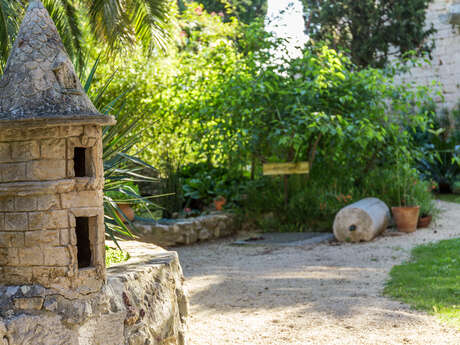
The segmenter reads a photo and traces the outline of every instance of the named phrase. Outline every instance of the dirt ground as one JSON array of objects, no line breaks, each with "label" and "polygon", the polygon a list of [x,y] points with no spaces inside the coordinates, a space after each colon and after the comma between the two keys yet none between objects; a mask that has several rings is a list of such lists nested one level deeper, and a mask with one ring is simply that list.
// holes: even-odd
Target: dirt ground
[{"label": "dirt ground", "polygon": [[409,258],[411,248],[417,245],[460,236],[460,204],[440,203],[444,211],[437,223],[426,229],[407,235],[395,237],[381,237],[369,243],[334,245],[326,244],[304,247],[243,247],[231,246],[231,239],[196,245],[177,249],[186,279],[186,287],[190,296],[191,310],[188,335],[190,345],[251,344],[277,345],[292,344],[432,344],[460,344],[460,331],[439,322],[436,317],[412,309],[406,305],[382,296],[384,285],[391,268]]}]

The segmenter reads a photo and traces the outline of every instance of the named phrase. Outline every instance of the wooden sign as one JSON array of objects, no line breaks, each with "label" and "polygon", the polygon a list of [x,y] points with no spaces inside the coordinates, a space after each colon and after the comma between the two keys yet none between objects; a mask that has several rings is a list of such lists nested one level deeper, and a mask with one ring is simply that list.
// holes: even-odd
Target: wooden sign
[{"label": "wooden sign", "polygon": [[263,165],[263,175],[281,175],[302,174],[309,174],[309,162],[298,162],[296,163],[268,163]]}]

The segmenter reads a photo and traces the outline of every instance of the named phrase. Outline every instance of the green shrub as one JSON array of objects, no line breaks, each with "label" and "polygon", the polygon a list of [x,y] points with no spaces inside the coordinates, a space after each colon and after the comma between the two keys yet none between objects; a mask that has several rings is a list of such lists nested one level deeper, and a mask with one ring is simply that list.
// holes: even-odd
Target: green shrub
[{"label": "green shrub", "polygon": [[183,181],[183,194],[185,198],[185,207],[189,207],[202,209],[211,204],[213,200],[219,197],[224,197],[227,202],[226,207],[238,206],[244,192],[248,178],[238,171],[228,169],[221,167],[215,167],[206,163],[199,164],[189,164],[182,169],[181,174]]},{"label": "green shrub", "polygon": [[453,191],[455,182],[459,179],[460,173],[460,103],[455,110],[449,111],[444,109],[438,113],[433,109],[430,113],[430,129],[427,131],[417,131],[413,134],[415,143],[421,148],[423,154],[418,161],[418,169],[425,178],[434,180],[438,185],[438,191],[442,193],[449,193]]},{"label": "green shrub", "polygon": [[105,246],[106,252],[105,259],[107,268],[108,267],[115,265],[113,264],[121,263],[127,261],[130,257],[129,253],[116,248]]}]

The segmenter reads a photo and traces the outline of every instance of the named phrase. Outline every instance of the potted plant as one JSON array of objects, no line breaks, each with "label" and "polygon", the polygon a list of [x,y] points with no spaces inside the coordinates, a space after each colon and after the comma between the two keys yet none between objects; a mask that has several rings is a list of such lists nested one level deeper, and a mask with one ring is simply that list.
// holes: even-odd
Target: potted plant
[{"label": "potted plant", "polygon": [[116,212],[118,216],[125,223],[128,221],[133,221],[135,217],[135,212],[132,206],[133,197],[131,195],[131,191],[132,187],[128,184],[117,190],[111,190],[106,192],[106,197],[110,198],[116,205]]},{"label": "potted plant", "polygon": [[225,205],[227,201],[225,197],[220,195],[214,199],[214,206],[217,211],[222,211],[224,206]]},{"label": "potted plant", "polygon": [[399,206],[393,206],[391,209],[398,231],[407,233],[411,233],[416,230],[419,217],[420,207],[417,203],[417,199],[415,197],[416,191],[421,188],[419,179],[415,170],[410,167],[407,163],[402,165],[398,164],[398,171],[395,183],[397,183],[398,199]]}]

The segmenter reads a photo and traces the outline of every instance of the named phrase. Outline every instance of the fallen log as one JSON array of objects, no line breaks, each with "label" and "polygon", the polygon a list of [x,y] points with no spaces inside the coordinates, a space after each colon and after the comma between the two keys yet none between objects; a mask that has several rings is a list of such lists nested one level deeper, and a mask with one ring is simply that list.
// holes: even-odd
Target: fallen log
[{"label": "fallen log", "polygon": [[338,241],[345,242],[353,242],[370,241],[383,232],[387,227],[391,219],[389,207],[382,201],[376,198],[366,198],[349,205],[340,210],[337,214],[334,221],[333,228],[334,235]]}]

